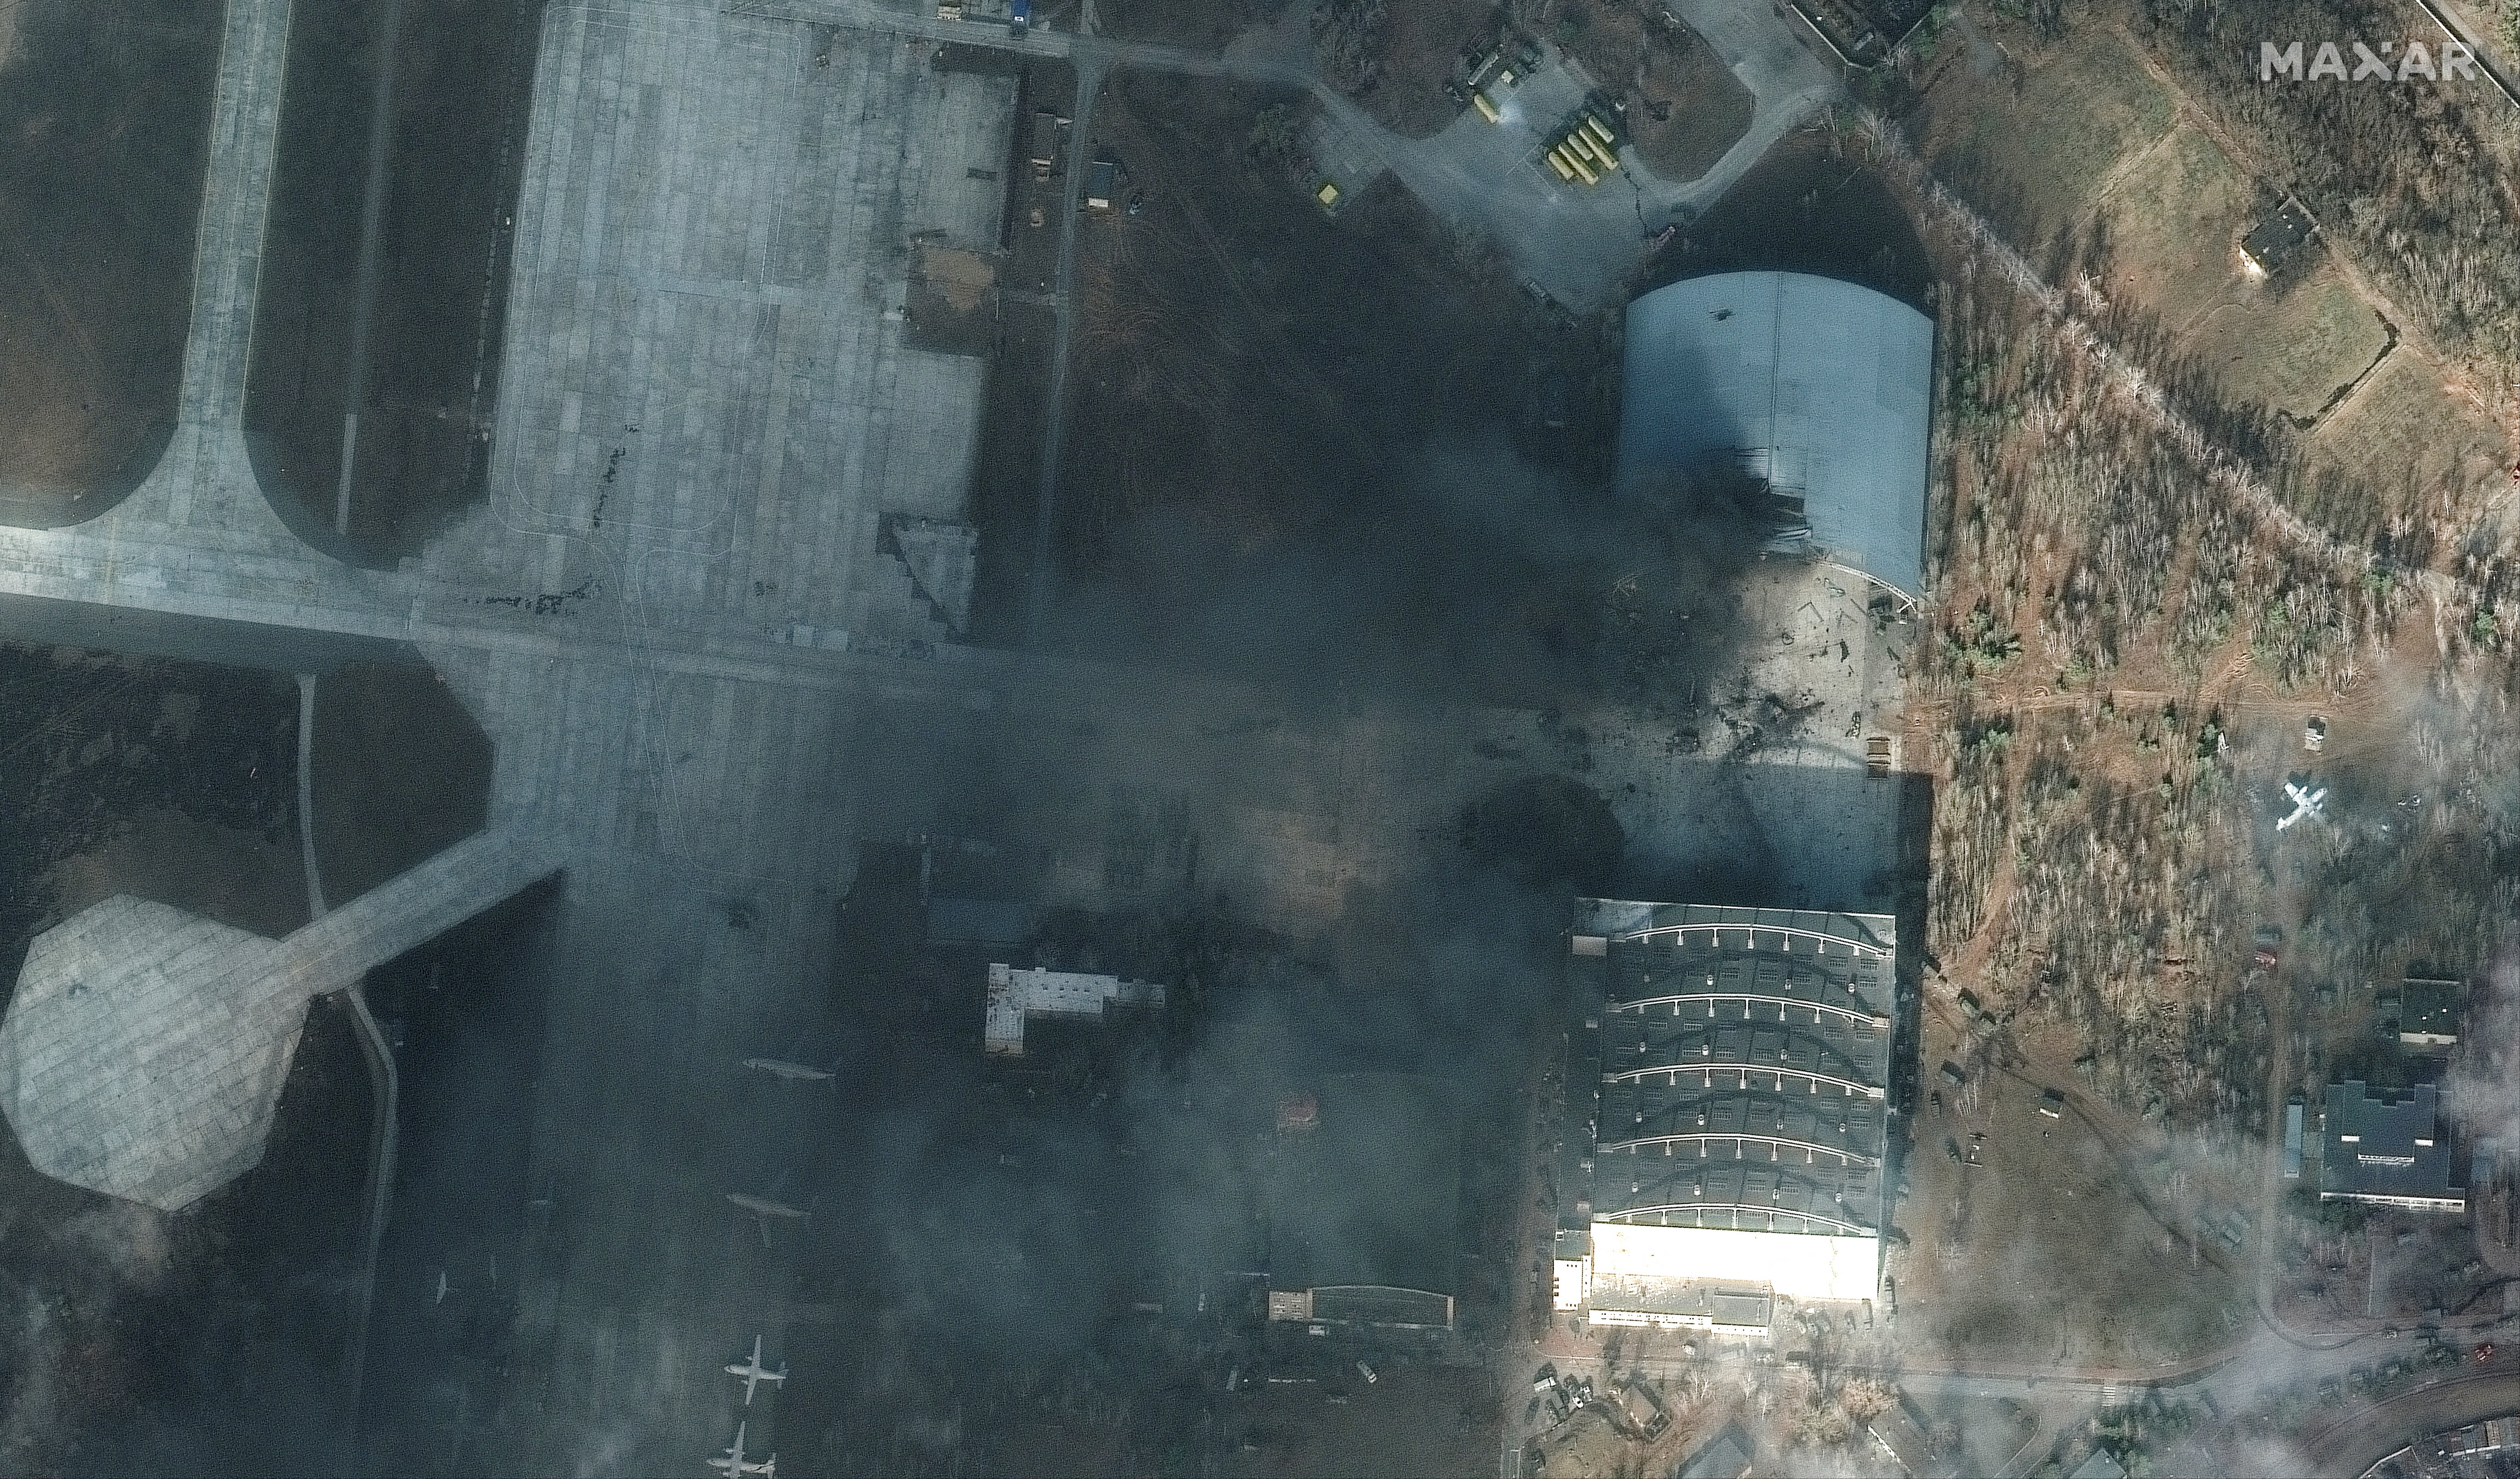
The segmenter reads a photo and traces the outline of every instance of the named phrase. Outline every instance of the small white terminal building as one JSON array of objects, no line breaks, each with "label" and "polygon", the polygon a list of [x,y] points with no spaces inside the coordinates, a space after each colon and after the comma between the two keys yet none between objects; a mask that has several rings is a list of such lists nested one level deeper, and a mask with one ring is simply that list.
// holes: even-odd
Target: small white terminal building
[{"label": "small white terminal building", "polygon": [[1594,1323],[1759,1334],[1770,1328],[1777,1300],[1861,1302],[1874,1297],[1880,1273],[1896,929],[1887,916],[1580,900],[1569,945],[1570,992],[1553,1304]]},{"label": "small white terminal building", "polygon": [[1099,1018],[1111,1007],[1162,1007],[1166,989],[1158,984],[1123,980],[1117,976],[1012,967],[1006,964],[989,964],[984,1026],[984,1053],[992,1056],[1019,1057],[1025,1054],[1025,1021],[1039,1017],[1077,1019]]}]

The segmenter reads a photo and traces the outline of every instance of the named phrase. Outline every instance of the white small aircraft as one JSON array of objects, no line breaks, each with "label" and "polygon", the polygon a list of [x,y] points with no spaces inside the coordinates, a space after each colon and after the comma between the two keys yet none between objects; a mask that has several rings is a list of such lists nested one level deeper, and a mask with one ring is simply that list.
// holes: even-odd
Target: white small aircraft
[{"label": "white small aircraft", "polygon": [[776,1453],[761,1462],[747,1462],[742,1455],[746,1423],[740,1422],[738,1433],[724,1456],[710,1458],[707,1464],[734,1479],[743,1475],[758,1475],[765,1479],[775,1479]]},{"label": "white small aircraft", "polygon": [[730,1364],[723,1367],[727,1373],[742,1378],[743,1383],[745,1407],[751,1405],[757,1385],[764,1381],[782,1385],[788,1373],[786,1364],[774,1371],[762,1366],[762,1337],[757,1333],[749,1362]]},{"label": "white small aircraft", "polygon": [[749,1057],[743,1060],[743,1067],[766,1072],[784,1079],[808,1082],[829,1082],[834,1077],[833,1072],[781,1059],[765,1057]]},{"label": "white small aircraft", "polygon": [[740,1192],[727,1192],[726,1200],[754,1216],[765,1246],[769,1245],[769,1221],[774,1218],[802,1221],[811,1217],[808,1212],[780,1202]]},{"label": "white small aircraft", "polygon": [[2287,781],[2284,784],[2285,793],[2293,804],[2293,811],[2277,823],[2277,830],[2281,831],[2306,819],[2319,816],[2328,790],[2323,786],[2312,788],[2298,783]]}]

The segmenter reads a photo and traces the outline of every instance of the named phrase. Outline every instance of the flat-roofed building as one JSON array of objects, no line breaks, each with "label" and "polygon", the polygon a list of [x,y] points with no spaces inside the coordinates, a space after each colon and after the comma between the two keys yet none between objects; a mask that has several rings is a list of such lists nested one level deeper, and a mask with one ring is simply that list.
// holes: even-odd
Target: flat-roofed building
[{"label": "flat-roofed building", "polygon": [[2403,982],[2393,1010],[2401,1045],[2425,1049],[2454,1047],[2458,1040],[2458,1021],[2465,993],[2464,983],[2455,979],[2408,978]]},{"label": "flat-roofed building", "polygon": [[1554,1302],[1596,1323],[1746,1331],[1766,1327],[1774,1299],[1857,1301],[1872,1298],[1879,1276],[1896,922],[1884,916],[1587,900],[1579,903],[1569,961],[1574,982]]},{"label": "flat-roofed building", "polygon": [[2466,1190],[2440,1116],[2435,1086],[2418,1085],[2392,1099],[2376,1096],[2360,1080],[2327,1086],[2322,1138],[2321,1200],[2346,1199],[2422,1210],[2460,1210],[2466,1205]]},{"label": "flat-roofed building", "polygon": [[1017,1057],[1024,1055],[1026,1020],[1039,1017],[1080,1019],[1100,1018],[1110,1007],[1162,1006],[1166,994],[1162,985],[1125,980],[1115,976],[1012,967],[1003,963],[989,965],[984,1021],[984,1051],[991,1055]]}]

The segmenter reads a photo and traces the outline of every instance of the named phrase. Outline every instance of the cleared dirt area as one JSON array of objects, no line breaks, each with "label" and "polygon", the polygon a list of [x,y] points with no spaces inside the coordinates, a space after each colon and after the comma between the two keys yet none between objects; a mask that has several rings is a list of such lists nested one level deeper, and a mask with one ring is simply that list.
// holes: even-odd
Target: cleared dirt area
[{"label": "cleared dirt area", "polygon": [[2307,426],[2392,345],[2390,329],[2331,267],[2324,263],[2297,281],[2278,281],[2254,303],[2217,308],[2200,319],[2189,341],[2197,351],[2217,359],[2218,384],[2226,396],[2238,403],[2266,406]]},{"label": "cleared dirt area", "polygon": [[1058,522],[1066,641],[1115,642],[1144,656],[1280,666],[1302,655],[1335,665],[1407,659],[1528,694],[1581,649],[1598,591],[1567,592],[1547,566],[1569,552],[1504,534],[1563,505],[1566,518],[1604,482],[1617,385],[1598,325],[1554,325],[1520,291],[1482,243],[1449,233],[1388,179],[1323,212],[1282,162],[1263,162],[1250,149],[1263,109],[1301,116],[1303,101],[1225,84],[1125,74],[1110,87],[1096,124],[1145,197],[1141,213],[1094,212],[1079,225],[1078,320]]},{"label": "cleared dirt area", "polygon": [[2449,526],[2473,518],[2512,485],[2502,472],[2512,460],[2505,434],[2476,406],[2446,391],[2438,371],[2402,346],[2320,426],[2312,447],[2368,500],[2374,524],[2395,515],[2420,513]]},{"label": "cleared dirt area", "polygon": [[196,222],[202,194],[222,7],[202,0],[26,0],[0,13],[0,522],[36,527],[75,522],[101,514],[147,476],[173,426],[190,308]]},{"label": "cleared dirt area", "polygon": [[1639,155],[1657,176],[1671,182],[1700,178],[1748,129],[1756,100],[1705,41],[1660,7],[1611,1],[1569,0],[1555,9],[1557,34],[1608,100],[1625,108],[1623,126]]},{"label": "cleared dirt area", "polygon": [[[346,412],[359,414],[347,530],[355,547],[382,558],[412,555],[450,517],[483,495],[506,289],[510,216],[522,172],[523,133],[542,6],[471,0],[367,0],[361,4],[297,13],[292,31],[248,396],[247,428],[258,475],[293,524],[331,529],[337,515]],[[394,82],[384,203],[363,367],[352,366],[373,109],[388,47]],[[383,30],[388,14],[401,18],[391,38]]]}]

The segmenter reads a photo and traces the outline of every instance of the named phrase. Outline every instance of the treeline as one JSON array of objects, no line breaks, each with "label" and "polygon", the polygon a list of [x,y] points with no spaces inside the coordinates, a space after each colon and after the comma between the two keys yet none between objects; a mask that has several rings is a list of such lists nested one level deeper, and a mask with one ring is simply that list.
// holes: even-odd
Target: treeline
[{"label": "treeline", "polygon": [[2146,0],[2140,13],[2152,53],[2180,74],[2186,91],[2274,166],[2319,223],[2442,347],[2489,369],[2506,385],[2520,377],[2520,209],[2500,186],[2471,110],[2508,106],[2484,78],[2453,83],[2259,82],[2254,62],[2262,41],[2385,39],[2404,33],[2412,12],[2357,0],[2272,0],[2241,8],[2211,0]]},{"label": "treeline", "polygon": [[1369,91],[1379,81],[1386,12],[1385,0],[1313,0],[1311,25],[1317,64],[1324,77],[1340,90],[1352,96]]}]

